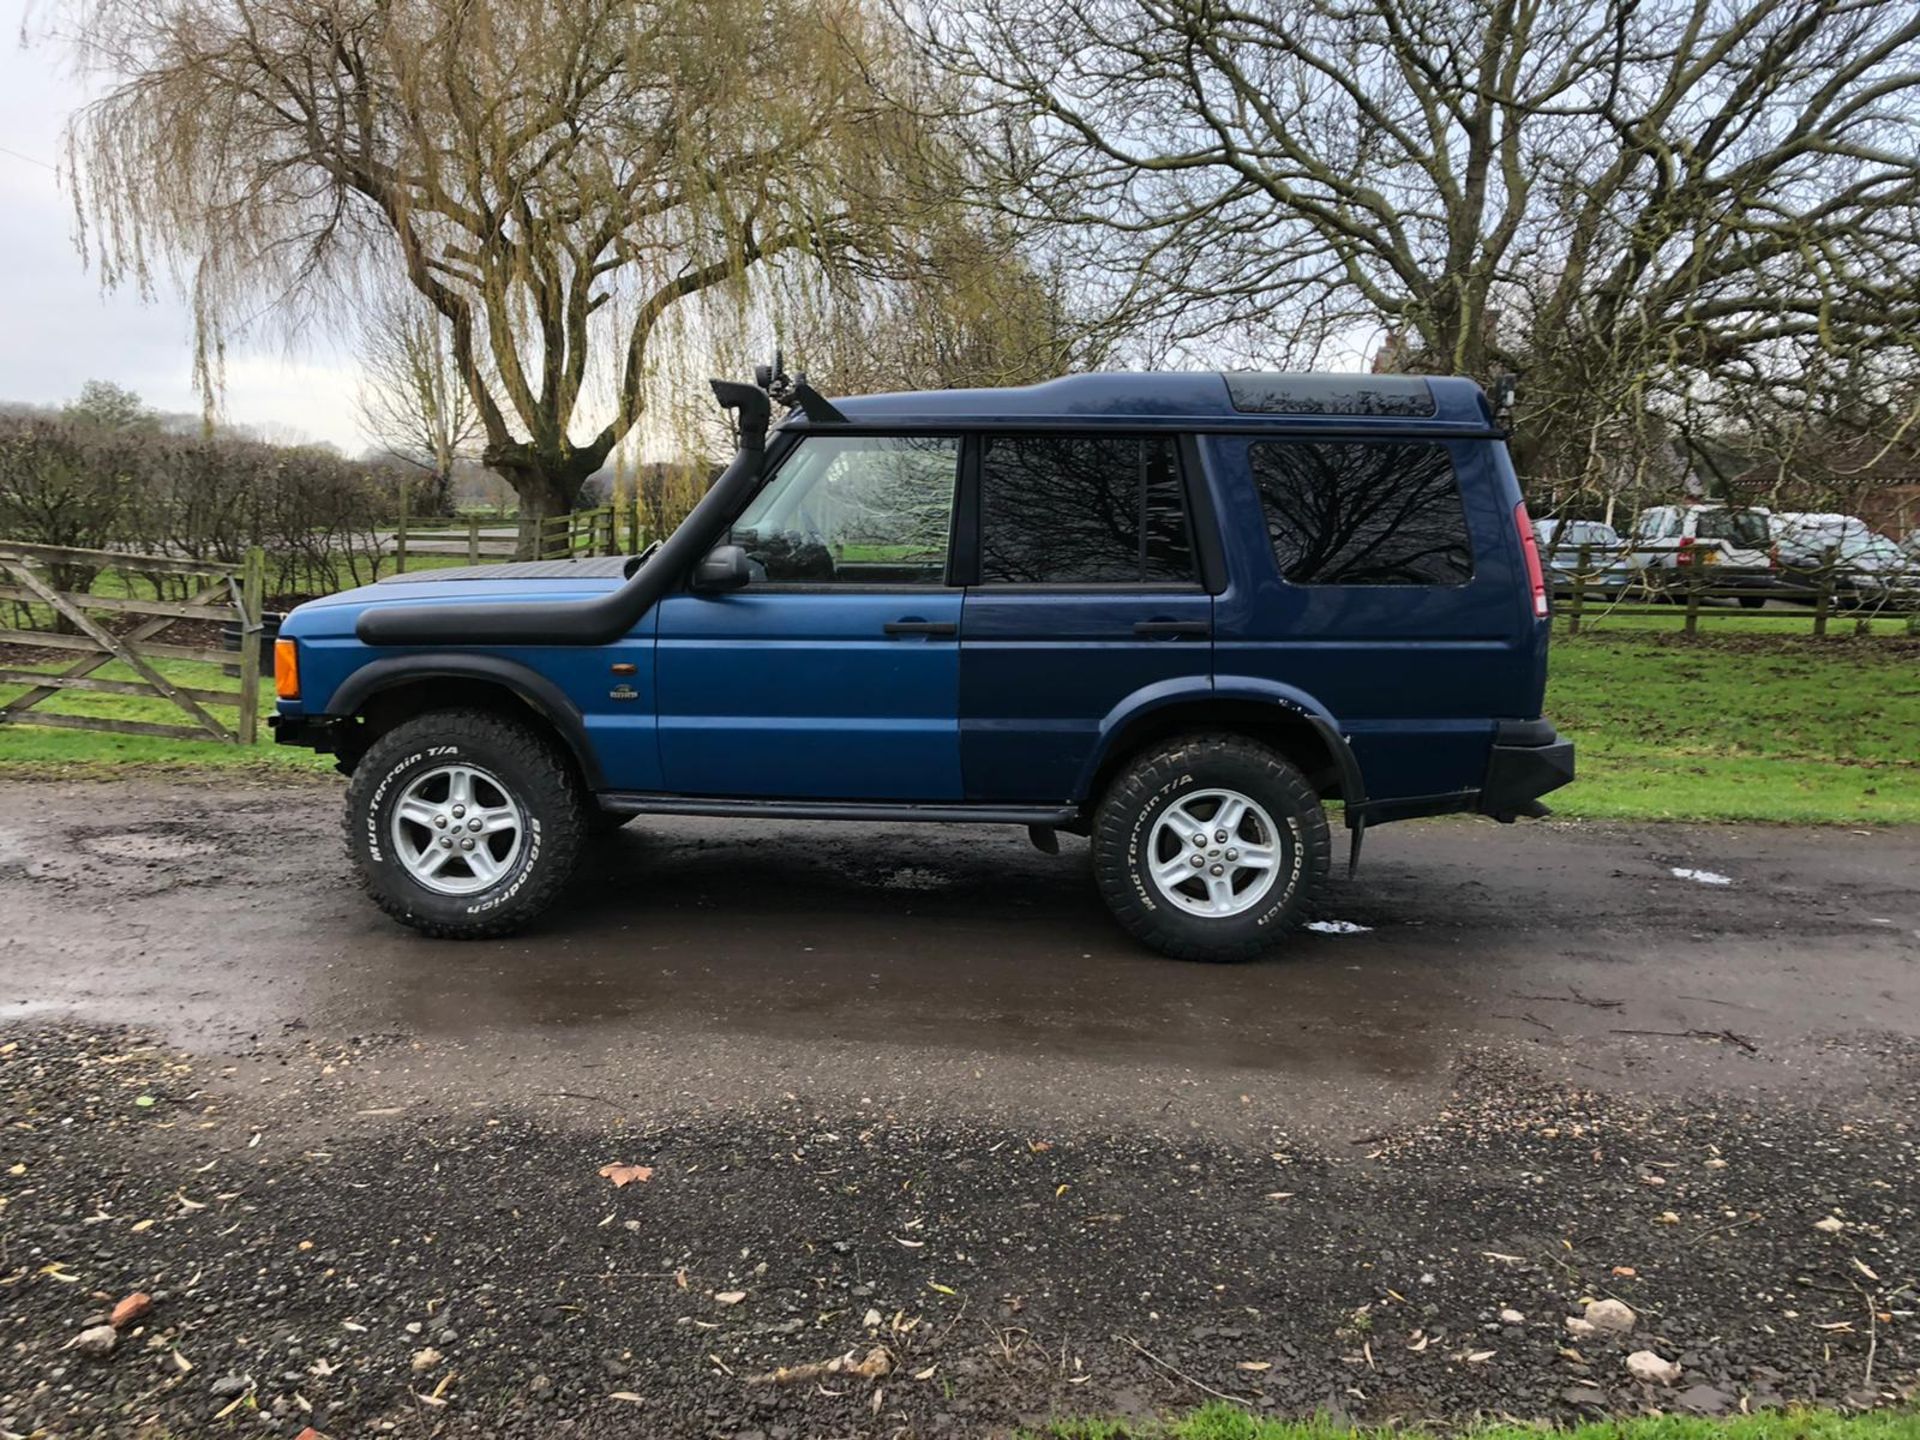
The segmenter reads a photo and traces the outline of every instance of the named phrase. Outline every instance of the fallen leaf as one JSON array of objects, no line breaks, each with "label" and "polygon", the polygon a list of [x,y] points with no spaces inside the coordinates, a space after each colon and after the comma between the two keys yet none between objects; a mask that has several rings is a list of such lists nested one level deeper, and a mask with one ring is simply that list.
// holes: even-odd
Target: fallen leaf
[{"label": "fallen leaf", "polygon": [[746,1298],[746,1291],[728,1291],[715,1293],[713,1298],[717,1303],[728,1306],[737,1305]]},{"label": "fallen leaf", "polygon": [[1492,1350],[1484,1350],[1470,1353],[1464,1357],[1467,1363],[1472,1364],[1484,1363],[1493,1358],[1496,1352]]},{"label": "fallen leaf", "polygon": [[153,1219],[150,1218],[137,1221],[130,1229],[130,1233],[137,1234],[143,1233],[152,1227],[155,1223]]},{"label": "fallen leaf", "polygon": [[925,1368],[913,1373],[913,1378],[918,1381],[926,1381],[932,1379],[937,1371],[937,1365],[930,1365]]},{"label": "fallen leaf", "polygon": [[1617,1265],[1611,1268],[1612,1276],[1623,1278],[1637,1278],[1637,1271],[1633,1266]]},{"label": "fallen leaf", "polygon": [[929,1281],[928,1284],[929,1288],[939,1293],[950,1296],[958,1294],[953,1288],[943,1285],[937,1282]]},{"label": "fallen leaf", "polygon": [[1259,1361],[1241,1361],[1237,1363],[1237,1368],[1242,1371],[1253,1372],[1263,1372],[1272,1369],[1271,1362]]},{"label": "fallen leaf", "polygon": [[1053,1147],[1053,1142],[1046,1140],[1029,1140],[1029,1148],[1032,1153],[1044,1153],[1050,1151]]},{"label": "fallen leaf", "polygon": [[612,1400],[635,1404],[644,1403],[640,1395],[627,1391],[611,1392],[608,1398]]},{"label": "fallen leaf", "polygon": [[123,1298],[110,1313],[109,1322],[114,1328],[119,1329],[147,1315],[154,1308],[151,1294],[136,1291]]},{"label": "fallen leaf", "polygon": [[611,1163],[599,1169],[599,1175],[610,1180],[617,1189],[630,1183],[635,1182],[646,1183],[654,1173],[652,1167]]},{"label": "fallen leaf", "polygon": [[1824,1233],[1838,1233],[1846,1228],[1845,1222],[1834,1216],[1830,1215],[1814,1223],[1813,1228]]},{"label": "fallen leaf", "polygon": [[149,1094],[143,1094],[135,1098],[134,1102],[137,1107],[144,1108],[150,1108],[156,1104],[155,1097]]},{"label": "fallen leaf", "polygon": [[430,1346],[414,1353],[412,1357],[411,1366],[416,1374],[433,1368],[442,1362],[444,1356],[436,1349]]},{"label": "fallen leaf", "polygon": [[1880,1277],[1871,1269],[1856,1257],[1852,1257],[1852,1264],[1864,1277],[1877,1283],[1881,1282]]}]

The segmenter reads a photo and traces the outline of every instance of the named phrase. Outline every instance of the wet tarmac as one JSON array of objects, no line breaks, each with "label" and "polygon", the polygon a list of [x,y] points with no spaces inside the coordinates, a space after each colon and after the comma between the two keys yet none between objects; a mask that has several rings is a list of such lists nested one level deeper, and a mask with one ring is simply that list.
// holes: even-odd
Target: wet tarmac
[{"label": "wet tarmac", "polygon": [[1240,1112],[1286,1112],[1302,1127],[1337,1134],[1435,1103],[1463,1058],[1490,1049],[1518,1054],[1545,1077],[1619,1093],[1825,1088],[1870,1098],[1887,1043],[1920,1037],[1920,831],[1421,822],[1375,832],[1356,880],[1336,879],[1322,912],[1332,933],[1302,934],[1271,960],[1227,968],[1170,962],[1139,950],[1104,915],[1079,841],[1048,857],[1015,830],[649,819],[603,842],[563,911],[516,939],[474,945],[425,940],[389,923],[358,896],[341,848],[334,786],[145,781],[0,784],[0,1021],[64,1015],[155,1028],[203,1052],[260,1058],[291,1044],[363,1036],[402,1042],[360,1098],[693,1109],[746,1107],[797,1093],[910,1113],[1045,1114],[1234,1132]]}]

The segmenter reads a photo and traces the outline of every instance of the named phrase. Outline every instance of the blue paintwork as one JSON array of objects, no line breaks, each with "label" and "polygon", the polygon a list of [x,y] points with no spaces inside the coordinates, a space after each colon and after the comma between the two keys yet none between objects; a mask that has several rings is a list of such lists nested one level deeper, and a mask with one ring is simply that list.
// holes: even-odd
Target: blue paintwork
[{"label": "blue paintwork", "polygon": [[1214,598],[1197,587],[1185,592],[973,588],[966,595],[960,661],[961,749],[968,799],[986,801],[1075,802],[1114,715],[1136,713],[1167,685],[1204,692],[1211,683],[1212,647],[1205,638],[1137,638],[1132,627],[1142,621],[1211,622]]},{"label": "blue paintwork", "polygon": [[959,714],[959,648],[956,638],[884,634],[888,621],[960,624],[962,592],[929,585],[877,592],[842,587],[805,590],[759,585],[731,595],[675,594],[660,602],[656,667],[662,788],[684,794],[824,799],[955,800],[962,798]]},{"label": "blue paintwork", "polygon": [[[1432,419],[1251,415],[1234,411],[1220,375],[1086,375],[1020,389],[859,397],[835,402],[860,429],[1161,428],[1193,432],[1224,549],[1226,583],[1219,593],[1082,588],[753,586],[727,596],[672,592],[617,643],[603,647],[473,647],[546,676],[571,699],[608,788],[725,797],[922,802],[1085,803],[1100,762],[1130,722],[1162,706],[1221,698],[1262,701],[1326,719],[1349,739],[1372,802],[1477,791],[1498,720],[1538,718],[1545,686],[1547,626],[1533,616],[1512,513],[1520,490],[1477,386],[1435,377]],[[1251,436],[1327,434],[1444,438],[1459,472],[1474,554],[1474,579],[1459,588],[1297,587],[1279,577],[1246,459]],[[374,605],[518,600],[535,604],[605,593],[617,578],[388,583],[301,605],[281,629],[301,644],[302,701],[281,704],[286,715],[327,714],[330,696],[359,665],[403,650],[368,648],[352,632],[359,613]],[[1139,639],[1133,625],[1153,619],[1212,622],[1213,639]],[[888,620],[954,623],[958,638],[885,635]],[[811,425],[789,416],[770,445],[772,463]]]}]

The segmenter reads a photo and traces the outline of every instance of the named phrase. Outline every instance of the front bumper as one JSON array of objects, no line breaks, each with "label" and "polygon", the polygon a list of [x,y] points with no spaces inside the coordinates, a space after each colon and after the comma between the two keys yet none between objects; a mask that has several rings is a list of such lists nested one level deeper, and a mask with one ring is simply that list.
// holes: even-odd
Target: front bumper
[{"label": "front bumper", "polygon": [[1571,782],[1575,775],[1574,742],[1560,738],[1552,724],[1544,719],[1531,721],[1505,721],[1499,722],[1479,800],[1479,812],[1505,822],[1522,816],[1536,818],[1550,813],[1538,798]]}]

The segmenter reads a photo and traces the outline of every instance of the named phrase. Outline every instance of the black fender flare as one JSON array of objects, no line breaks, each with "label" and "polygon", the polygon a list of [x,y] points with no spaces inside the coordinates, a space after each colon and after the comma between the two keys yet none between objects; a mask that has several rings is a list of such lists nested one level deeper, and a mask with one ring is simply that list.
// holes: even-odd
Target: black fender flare
[{"label": "black fender flare", "polygon": [[575,758],[590,790],[604,789],[604,778],[578,706],[553,682],[526,664],[491,655],[455,652],[428,652],[389,656],[374,660],[354,671],[339,685],[327,702],[326,714],[342,718],[355,717],[376,694],[433,677],[479,680],[510,691],[553,726]]}]

